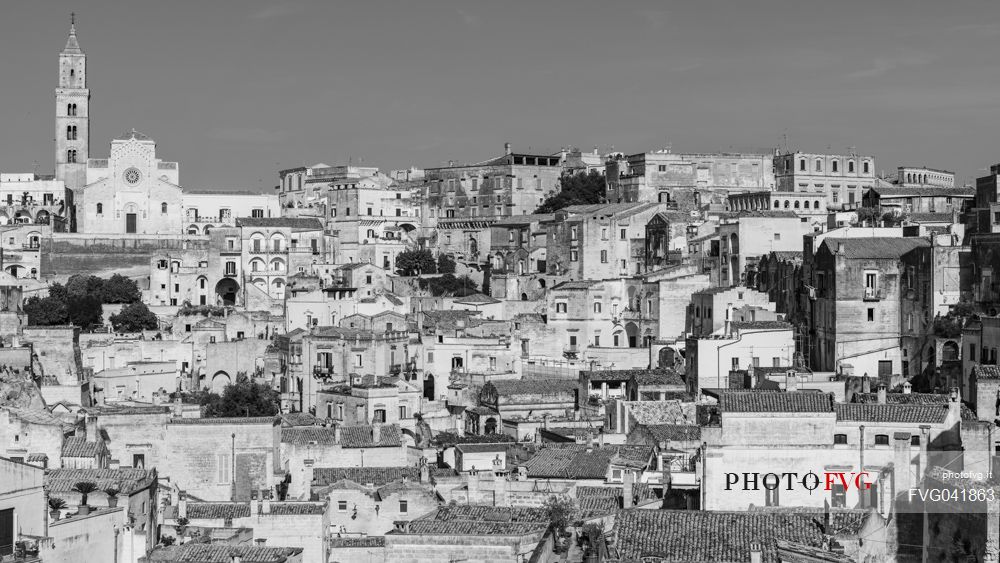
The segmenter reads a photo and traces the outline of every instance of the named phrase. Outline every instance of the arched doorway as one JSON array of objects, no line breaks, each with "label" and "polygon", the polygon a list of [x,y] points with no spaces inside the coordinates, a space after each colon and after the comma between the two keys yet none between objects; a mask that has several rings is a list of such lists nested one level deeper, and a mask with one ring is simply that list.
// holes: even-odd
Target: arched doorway
[{"label": "arched doorway", "polygon": [[626,332],[628,341],[628,347],[633,348],[638,347],[638,343],[639,329],[635,323],[630,322],[625,325]]},{"label": "arched doorway", "polygon": [[217,283],[215,291],[218,298],[222,305],[236,305],[238,293],[240,288],[239,284],[233,278],[224,278]]},{"label": "arched doorway", "polygon": [[211,381],[211,391],[214,393],[221,394],[227,385],[231,384],[230,376],[224,371],[220,371],[216,372]]},{"label": "arched doorway", "polygon": [[951,361],[959,359],[959,349],[957,343],[953,341],[946,341],[942,347],[942,361]]},{"label": "arched doorway", "polygon": [[5,271],[15,277],[20,277],[24,270],[24,268],[18,265],[10,265],[5,268]]},{"label": "arched doorway", "polygon": [[484,426],[484,434],[497,434],[497,422],[494,416],[486,419]]}]

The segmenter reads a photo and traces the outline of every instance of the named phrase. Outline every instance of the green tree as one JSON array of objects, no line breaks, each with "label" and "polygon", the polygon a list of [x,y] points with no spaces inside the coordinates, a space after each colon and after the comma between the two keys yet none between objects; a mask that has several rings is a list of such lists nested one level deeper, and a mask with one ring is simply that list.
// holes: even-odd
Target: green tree
[{"label": "green tree", "polygon": [[23,308],[28,318],[28,324],[35,326],[45,326],[64,325],[69,322],[69,315],[65,301],[52,296],[41,298],[37,296],[33,296],[27,300]]},{"label": "green tree", "polygon": [[544,503],[543,508],[545,510],[551,524],[556,530],[561,531],[565,529],[573,518],[576,512],[576,507],[573,499],[565,495],[557,496],[553,495]]},{"label": "green tree", "polygon": [[268,385],[256,383],[252,381],[244,375],[238,375],[236,383],[225,386],[222,394],[210,393],[203,394],[200,399],[200,403],[204,408],[204,416],[214,418],[218,417],[271,416],[279,413],[279,394]]},{"label": "green tree", "polygon": [[435,272],[437,265],[433,255],[430,250],[418,249],[401,252],[396,258],[396,269],[400,271],[403,275],[412,276],[422,274],[431,274]]},{"label": "green tree", "polygon": [[135,303],[141,301],[141,292],[136,281],[119,274],[115,274],[103,283],[102,299],[104,303]]},{"label": "green tree", "polygon": [[158,319],[155,314],[151,312],[145,304],[139,302],[125,306],[117,315],[111,315],[109,320],[116,331],[129,332],[137,332],[143,330],[153,330],[158,328]]},{"label": "green tree", "polygon": [[457,266],[455,260],[447,254],[442,253],[438,255],[437,264],[437,273],[442,274],[455,274]]},{"label": "green tree", "polygon": [[560,179],[560,191],[549,197],[537,208],[536,213],[551,213],[571,205],[579,205],[601,203],[605,197],[606,183],[604,176],[593,170],[588,173],[581,172],[573,176],[565,176]]},{"label": "green tree", "polygon": [[85,329],[103,324],[103,309],[100,297],[89,295],[70,295],[65,302],[65,307],[68,313],[68,322]]}]

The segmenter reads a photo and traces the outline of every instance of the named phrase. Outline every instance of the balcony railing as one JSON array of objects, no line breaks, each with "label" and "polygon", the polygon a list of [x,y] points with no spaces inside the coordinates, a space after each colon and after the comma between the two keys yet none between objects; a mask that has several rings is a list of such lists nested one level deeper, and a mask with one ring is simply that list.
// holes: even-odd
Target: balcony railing
[{"label": "balcony railing", "polygon": [[40,244],[36,243],[31,243],[29,244],[23,244],[22,247],[23,250],[29,250],[36,251],[40,250]]},{"label": "balcony railing", "polygon": [[865,287],[863,297],[863,301],[881,301],[884,297],[883,292],[877,288],[871,287]]}]

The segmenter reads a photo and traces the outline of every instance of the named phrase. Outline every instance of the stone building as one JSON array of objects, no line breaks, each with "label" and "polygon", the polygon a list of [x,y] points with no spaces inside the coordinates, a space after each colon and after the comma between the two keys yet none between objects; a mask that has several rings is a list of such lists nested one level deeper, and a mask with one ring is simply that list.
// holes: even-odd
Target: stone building
[{"label": "stone building", "polygon": [[795,192],[811,194],[825,199],[825,208],[829,210],[841,209],[845,205],[860,203],[866,190],[875,186],[877,182],[875,175],[875,160],[873,156],[859,155],[855,153],[836,155],[794,152],[775,154],[773,161],[775,184],[775,197],[780,198],[782,192]]},{"label": "stone building", "polygon": [[827,214],[827,202],[824,196],[808,192],[783,192],[761,191],[759,192],[745,192],[730,194],[727,201],[727,211],[737,213],[747,211],[789,211],[800,217],[810,217],[812,222],[825,221]]},{"label": "stone building", "polygon": [[955,176],[954,172],[938,169],[923,167],[911,167],[899,166],[897,170],[896,184],[905,187],[919,186],[924,187],[939,187],[950,188],[955,187]]},{"label": "stone building", "polygon": [[775,307],[767,294],[747,287],[717,287],[697,291],[691,294],[685,330],[688,334],[695,336],[707,336],[722,330],[726,330],[730,322],[741,322],[757,320],[776,320],[761,318],[741,318],[736,315],[736,310],[748,307],[762,311],[774,311]]},{"label": "stone building", "polygon": [[976,191],[970,188],[913,186],[876,186],[864,193],[863,206],[875,209],[880,216],[887,213],[899,216],[913,214],[936,213],[950,215],[963,213],[972,207]]},{"label": "stone building", "polygon": [[555,214],[530,214],[500,218],[492,224],[490,234],[492,252],[490,278],[491,296],[500,299],[534,300],[544,294],[546,288],[551,286],[553,279],[547,275],[547,238],[548,226],[554,218]]},{"label": "stone building", "polygon": [[62,181],[50,176],[45,176],[34,173],[18,174],[0,173],[0,225],[16,224],[21,225],[45,225],[57,232],[64,232],[69,230],[72,211],[70,201],[67,201],[67,190]]},{"label": "stone building", "polygon": [[815,300],[810,329],[815,333],[815,343],[809,343],[813,369],[833,371],[846,364],[852,366],[855,373],[883,376],[902,373],[902,355],[900,347],[901,329],[902,256],[914,249],[931,246],[927,239],[912,237],[890,238],[863,238],[825,239],[815,254]]},{"label": "stone building", "polygon": [[658,212],[645,224],[643,267],[645,273],[665,268],[679,262],[682,255],[687,254],[687,229],[693,218],[689,215],[677,212]]},{"label": "stone building", "polygon": [[327,247],[324,227],[321,221],[311,218],[286,218],[282,217],[262,218],[245,217],[237,219],[241,240],[244,281],[261,293],[273,299],[283,300],[289,275],[310,271],[312,262],[327,260]]},{"label": "stone building", "polygon": [[685,210],[711,201],[710,194],[714,192],[725,194],[735,191],[756,191],[774,188],[775,182],[771,155],[759,154],[718,153],[714,154],[677,154],[665,150],[609,158],[606,163],[607,199],[610,203],[659,202],[674,202]]},{"label": "stone building", "polygon": [[532,213],[550,195],[558,191],[562,170],[560,156],[515,153],[507,143],[504,155],[478,163],[425,169],[425,180],[428,185],[427,203],[431,220],[436,222],[438,233],[438,248],[440,252],[452,255],[461,262],[479,264],[487,261],[491,253],[490,227],[497,219]]},{"label": "stone building", "polygon": [[703,389],[730,388],[730,372],[753,366],[786,366],[792,364],[795,349],[792,324],[776,321],[730,322],[727,329],[709,335],[688,337],[685,346],[686,382],[690,393],[700,395]]},{"label": "stone building", "polygon": [[218,191],[200,190],[196,192],[187,192],[182,195],[182,209],[185,233],[192,235],[209,234],[211,230],[219,226],[235,226],[236,218],[268,218],[281,216],[281,211],[277,195],[256,193],[247,191],[223,190]]},{"label": "stone building", "polygon": [[89,157],[90,110],[90,91],[87,87],[87,59],[78,42],[74,22],[71,26],[65,47],[59,56],[59,81],[56,90],[55,156],[56,180],[61,181],[67,190],[67,196],[90,182],[87,177],[87,165]]},{"label": "stone building", "polygon": [[748,271],[754,270],[761,257],[773,251],[796,251],[802,248],[803,236],[814,232],[815,227],[807,218],[783,211],[742,212],[730,217],[723,217],[719,226],[720,250],[718,261],[718,285],[745,285]]},{"label": "stone building", "polygon": [[2,268],[5,273],[18,278],[39,280],[41,272],[41,263],[43,251],[42,242],[51,237],[52,230],[50,226],[44,224],[22,223],[14,223],[9,225],[0,226],[0,249],[3,253]]},{"label": "stone building", "polygon": [[164,162],[157,158],[155,141],[133,130],[112,140],[109,159],[88,159],[86,170],[86,185],[76,189],[74,197],[77,232],[95,234],[173,234],[182,232],[182,204],[177,162]]},{"label": "stone building", "polygon": [[321,190],[327,210],[326,221],[335,237],[337,261],[341,263],[365,263],[377,265],[389,271],[394,271],[397,254],[416,244],[421,224],[420,209],[413,205],[412,191],[409,186],[396,184],[386,176],[380,174],[367,177],[341,179],[330,182],[328,187]]}]

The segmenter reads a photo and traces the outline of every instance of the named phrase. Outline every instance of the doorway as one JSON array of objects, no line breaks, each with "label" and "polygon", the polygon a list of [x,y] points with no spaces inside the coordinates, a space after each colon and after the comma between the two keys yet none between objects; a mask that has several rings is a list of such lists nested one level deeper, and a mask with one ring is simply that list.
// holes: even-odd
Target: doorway
[{"label": "doorway", "polygon": [[137,225],[137,215],[134,213],[126,213],[126,233],[132,234],[136,233]]}]

